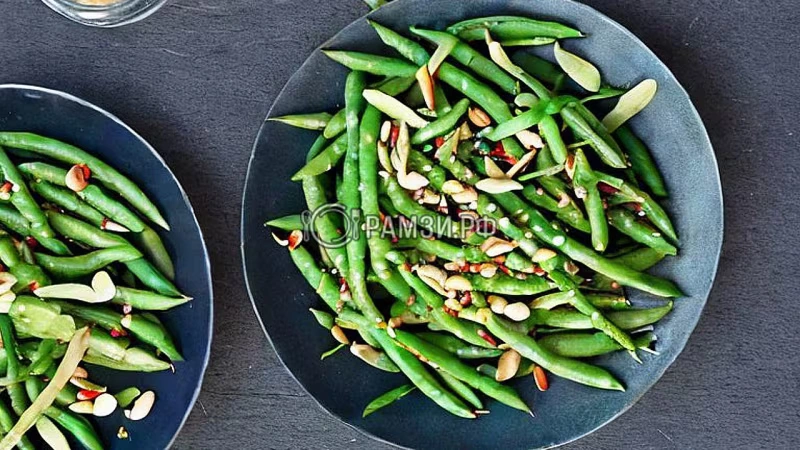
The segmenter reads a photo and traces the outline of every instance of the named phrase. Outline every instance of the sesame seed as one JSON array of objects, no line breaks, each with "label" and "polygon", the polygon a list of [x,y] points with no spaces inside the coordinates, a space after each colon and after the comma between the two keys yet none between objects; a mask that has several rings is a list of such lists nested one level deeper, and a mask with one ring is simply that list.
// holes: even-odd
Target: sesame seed
[{"label": "sesame seed", "polygon": [[560,235],[553,238],[553,244],[557,246],[560,246],[564,244],[565,242],[565,237]]}]

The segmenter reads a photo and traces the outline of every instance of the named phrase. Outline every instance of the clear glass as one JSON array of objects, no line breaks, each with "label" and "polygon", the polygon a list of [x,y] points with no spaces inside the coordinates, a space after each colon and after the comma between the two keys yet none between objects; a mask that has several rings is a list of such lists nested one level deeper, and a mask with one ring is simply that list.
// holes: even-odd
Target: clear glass
[{"label": "clear glass", "polygon": [[135,22],[148,16],[161,7],[168,0],[42,0],[48,6],[60,14],[72,20],[88,26],[103,27],[115,27]]}]

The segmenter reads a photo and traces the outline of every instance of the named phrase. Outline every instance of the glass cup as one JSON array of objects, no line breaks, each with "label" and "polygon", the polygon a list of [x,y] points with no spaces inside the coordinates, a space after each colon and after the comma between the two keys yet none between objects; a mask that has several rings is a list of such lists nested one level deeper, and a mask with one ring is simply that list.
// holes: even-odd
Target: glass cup
[{"label": "glass cup", "polygon": [[163,6],[166,0],[43,0],[51,9],[72,20],[88,26],[103,27],[116,27],[135,22],[145,18]]}]

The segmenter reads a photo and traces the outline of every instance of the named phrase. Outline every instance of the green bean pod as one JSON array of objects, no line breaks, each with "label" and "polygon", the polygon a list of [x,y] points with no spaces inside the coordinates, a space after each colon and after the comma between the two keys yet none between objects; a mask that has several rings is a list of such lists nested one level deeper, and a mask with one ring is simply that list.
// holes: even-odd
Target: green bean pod
[{"label": "green bean pod", "polygon": [[86,164],[92,173],[92,177],[100,181],[107,187],[120,195],[138,210],[146,217],[163,228],[169,230],[169,226],[156,207],[136,184],[109,165],[88,153],[74,146],[52,139],[30,133],[2,132],[0,136],[0,144],[31,151],[70,164]]},{"label": "green bean pod", "polygon": [[530,75],[551,85],[553,91],[558,91],[564,82],[565,78],[564,72],[556,65],[525,50],[520,50],[515,52],[511,57],[512,61]]},{"label": "green bean pod", "polygon": [[347,149],[347,134],[342,134],[327,147],[312,159],[306,162],[306,164],[291,177],[291,181],[300,181],[306,178],[316,176],[324,173],[332,169],[345,154]]},{"label": "green bean pod", "polygon": [[163,295],[175,297],[182,297],[183,295],[172,282],[157,270],[147,259],[141,258],[124,261],[125,266],[136,276],[136,278],[149,288]]},{"label": "green bean pod", "polygon": [[358,52],[350,51],[323,50],[323,53],[328,57],[353,71],[363,72],[381,76],[413,77],[418,69],[414,65],[400,59],[370,54]]},{"label": "green bean pod", "polygon": [[45,200],[52,203],[85,219],[92,224],[99,228],[104,226],[107,220],[104,214],[98,211],[80,198],[77,194],[70,190],[40,179],[35,179],[30,182],[30,188]]},{"label": "green bean pod", "polygon": [[[540,338],[536,341],[541,347],[551,352],[565,357],[576,358],[582,358],[598,356],[616,351],[624,348],[608,336],[601,332],[592,334],[586,333],[561,333],[551,334]],[[655,334],[648,332],[633,338],[636,348],[645,348],[655,341]]]},{"label": "green bean pod", "polygon": [[149,351],[136,347],[131,347],[126,350],[124,359],[120,361],[101,355],[93,353],[88,353],[84,356],[83,360],[87,363],[122,371],[139,372],[157,372],[170,369],[173,366],[168,362],[159,359]]},{"label": "green bean pod", "polygon": [[67,257],[59,256],[53,256],[41,253],[35,253],[36,260],[39,265],[56,277],[62,279],[75,279],[93,274],[106,266],[115,262],[128,262],[143,258],[142,254],[134,248],[129,246],[118,246],[94,251],[84,255]]},{"label": "green bean pod", "polygon": [[549,37],[559,39],[584,37],[584,35],[578,30],[556,22],[541,21],[519,16],[491,16],[478,18],[468,19],[449,26],[446,31],[468,41],[483,40],[487,29],[494,38],[501,40],[524,40],[542,37]]},{"label": "green bean pod", "polygon": [[574,169],[573,182],[576,187],[582,189],[585,195],[584,201],[591,229],[591,237],[592,247],[597,251],[604,252],[608,244],[608,226],[604,204],[597,186],[597,180],[582,150],[578,149],[575,153],[574,160]]},{"label": "green bean pod", "polygon": [[483,404],[480,399],[468,385],[445,371],[440,369],[438,373],[444,384],[451,389],[460,397],[475,408],[479,410],[483,409]]},{"label": "green bean pod", "polygon": [[[0,399],[0,435],[4,435],[8,433],[16,423],[17,419],[16,415],[6,404],[4,400]],[[35,450],[36,448],[32,443],[27,436],[23,436],[15,446],[20,450]],[[102,450],[101,446],[98,450]]]},{"label": "green bean pod", "polygon": [[443,371],[464,382],[494,399],[508,406],[527,412],[531,411],[513,388],[503,385],[491,378],[482,375],[473,368],[461,362],[457,357],[434,345],[429,343],[413,334],[400,330],[396,330],[397,340],[406,346],[411,348],[436,365]]},{"label": "green bean pod", "polygon": [[459,223],[454,221],[447,216],[436,213],[420,205],[410,197],[406,192],[399,184],[395,178],[391,177],[387,180],[386,191],[396,209],[403,215],[410,219],[414,224],[449,238],[458,239],[461,231]]},{"label": "green bean pod", "polygon": [[503,350],[494,348],[487,348],[470,345],[466,343],[457,337],[445,334],[433,332],[421,332],[416,333],[418,337],[427,341],[457,356],[462,359],[474,359],[495,358],[501,356],[504,352]]},{"label": "green bean pod", "polygon": [[468,110],[470,103],[468,99],[463,99],[458,102],[446,113],[416,132],[411,139],[411,144],[418,145],[436,137],[443,136],[451,132],[456,126],[461,118]]},{"label": "green bean pod", "polygon": [[677,255],[677,249],[665,239],[654,229],[648,225],[637,220],[636,216],[625,208],[611,208],[608,213],[608,218],[611,225],[622,233],[632,238],[636,241],[667,255]]},{"label": "green bean pod", "polygon": [[631,168],[639,179],[644,182],[653,194],[659,197],[664,197],[668,196],[664,181],[652,157],[645,144],[632,132],[628,126],[622,124],[614,133],[622,146],[626,150],[631,164]]},{"label": "green bean pod", "polygon": [[30,235],[30,222],[17,210],[12,206],[5,204],[0,204],[0,223],[11,231],[23,237],[26,237]]},{"label": "green bean pod", "polygon": [[128,314],[121,319],[122,326],[129,330],[136,337],[143,342],[153,346],[166,355],[173,361],[183,361],[183,357],[177,349],[171,337],[163,325],[147,319],[140,315],[134,314]]},{"label": "green bean pod", "polygon": [[545,278],[533,275],[528,276],[524,279],[520,279],[499,273],[490,278],[486,278],[479,274],[471,274],[465,273],[460,275],[469,281],[473,289],[480,292],[501,294],[502,295],[535,295],[553,289],[554,285],[549,282]]},{"label": "green bean pod", "polygon": [[173,262],[158,233],[151,227],[146,225],[142,232],[134,234],[133,238],[156,268],[169,279],[172,280],[175,278],[175,270]]},{"label": "green bean pod", "polygon": [[[531,311],[531,317],[524,323],[530,328],[536,325],[544,325],[549,327],[571,329],[592,329],[594,326],[590,317],[576,311],[555,309],[556,310],[544,310],[536,309]],[[607,315],[608,320],[622,330],[634,330],[657,322],[671,311],[673,304],[670,302],[662,306],[644,309],[634,309],[610,312]]]},{"label": "green bean pod", "polygon": [[488,314],[487,326],[494,335],[501,339],[524,357],[531,360],[553,374],[586,385],[603,389],[624,391],[624,387],[614,376],[604,369],[575,360],[570,359],[553,353],[539,345],[534,339],[513,329],[505,320],[499,318],[493,314]]},{"label": "green bean pod", "polygon": [[192,300],[192,297],[171,297],[148,291],[140,290],[119,286],[117,286],[115,296],[111,301],[115,304],[122,305],[129,305],[134,309],[146,311],[165,311],[184,304]]},{"label": "green bean pod", "polygon": [[[522,195],[534,205],[555,213],[557,218],[573,228],[580,231],[587,233],[591,231],[590,225],[579,208],[575,206],[574,202],[570,198],[570,203],[564,207],[559,207],[557,201],[551,197],[547,193],[532,185],[526,185],[522,191]],[[557,190],[566,189],[566,185],[562,188],[556,188]],[[561,180],[555,179],[556,182],[563,183]]]}]

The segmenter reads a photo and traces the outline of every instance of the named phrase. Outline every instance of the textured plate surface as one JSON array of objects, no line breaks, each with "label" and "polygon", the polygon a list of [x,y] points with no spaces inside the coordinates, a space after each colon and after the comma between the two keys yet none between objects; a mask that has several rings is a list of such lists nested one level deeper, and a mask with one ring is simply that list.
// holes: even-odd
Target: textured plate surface
[{"label": "textured plate surface", "polygon": [[[87,365],[92,377],[115,392],[129,386],[136,386],[143,390],[155,390],[157,397],[155,405],[147,419],[137,422],[126,421],[120,409],[107,418],[95,420],[105,444],[115,449],[163,449],[170,445],[191,410],[199,391],[209,356],[212,326],[212,291],[209,260],[202,234],[190,203],[179,183],[163,160],[147,142],[113,115],[87,102],[61,92],[30,86],[0,85],[0,131],[28,131],[58,139],[77,146],[101,158],[137,183],[158,207],[171,227],[172,232],[159,232],[176,266],[176,286],[195,300],[159,316],[171,332],[186,361],[175,363],[176,373],[168,371],[151,374],[117,372]],[[124,425],[131,436],[130,440],[119,440],[116,436],[119,425]]]},{"label": "textured plate surface", "polygon": [[[590,37],[566,42],[564,47],[587,57],[599,67],[606,81],[620,86],[653,77],[659,84],[659,93],[645,111],[631,121],[632,128],[650,147],[672,194],[664,206],[672,216],[681,239],[681,254],[662,263],[652,272],[677,281],[687,296],[677,300],[674,311],[656,326],[659,356],[644,354],[642,366],[623,353],[597,358],[593,362],[611,370],[627,385],[626,393],[598,391],[552,376],[549,391],[540,394],[528,377],[515,385],[536,412],[535,419],[491,402],[491,414],[474,422],[452,417],[417,393],[365,419],[360,418],[363,407],[374,397],[404,382],[402,376],[379,373],[343,352],[321,363],[318,356],[335,344],[328,333],[316,324],[306,308],[322,304],[294,267],[285,250],[274,243],[263,226],[264,220],[304,209],[301,188],[288,179],[301,165],[316,134],[272,122],[264,122],[254,147],[243,200],[242,241],[245,270],[251,298],[277,354],[300,384],[330,413],[371,436],[406,447],[439,449],[488,448],[519,449],[549,447],[569,442],[595,430],[624,412],[658,380],[684,347],[701,314],[715,276],[722,240],[722,196],[715,156],[701,120],[683,88],[665,66],[641,41],[615,22],[587,6],[566,0],[516,1],[449,1],[401,0],[384,7],[367,17],[399,31],[411,25],[440,28],[462,19],[489,15],[512,14],[557,20],[578,27]],[[335,109],[343,105],[342,91],[346,71],[316,50],[287,84],[270,111],[270,116]],[[323,48],[387,52],[364,18],[337,33]],[[629,292],[635,303],[644,304],[653,300],[637,292]]]}]

